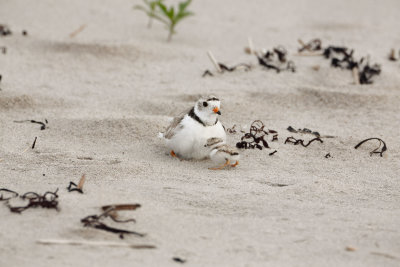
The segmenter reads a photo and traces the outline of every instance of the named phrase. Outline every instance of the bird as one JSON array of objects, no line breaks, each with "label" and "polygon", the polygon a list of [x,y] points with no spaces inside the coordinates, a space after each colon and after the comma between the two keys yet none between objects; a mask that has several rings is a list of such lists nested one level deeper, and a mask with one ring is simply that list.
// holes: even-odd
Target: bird
[{"label": "bird", "polygon": [[219,116],[221,115],[220,106],[220,100],[213,95],[202,97],[197,100],[194,106],[175,117],[164,133],[160,133],[160,135],[166,142],[167,147],[170,149],[170,155],[182,159],[204,159],[209,157],[210,148],[205,146],[209,138],[214,137],[219,138],[225,141],[226,137],[225,129],[219,120]]},{"label": "bird", "polygon": [[[226,144],[225,141],[220,138],[209,138],[206,145],[204,145],[211,148],[211,151],[209,155],[209,156],[212,161],[218,164],[224,163],[223,164],[223,165],[208,169],[215,170],[219,170],[223,169],[228,166],[235,167],[239,164],[240,155],[238,150],[234,147],[232,147]],[[235,164],[231,164],[234,160]]]}]

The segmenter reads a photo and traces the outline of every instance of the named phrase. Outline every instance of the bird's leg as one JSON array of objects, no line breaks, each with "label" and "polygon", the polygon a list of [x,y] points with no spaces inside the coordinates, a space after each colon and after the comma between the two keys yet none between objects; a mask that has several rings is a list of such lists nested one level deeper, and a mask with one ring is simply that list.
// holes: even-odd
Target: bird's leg
[{"label": "bird's leg", "polygon": [[231,165],[231,167],[237,167],[235,166],[239,165],[239,161],[236,161],[236,163]]},{"label": "bird's leg", "polygon": [[170,154],[171,156],[180,160],[181,161],[185,160],[184,159],[177,156],[175,152],[172,150],[171,149]]},{"label": "bird's leg", "polygon": [[208,168],[211,170],[219,170],[223,169],[230,164],[230,161],[227,159],[226,161],[222,166],[213,168]]}]

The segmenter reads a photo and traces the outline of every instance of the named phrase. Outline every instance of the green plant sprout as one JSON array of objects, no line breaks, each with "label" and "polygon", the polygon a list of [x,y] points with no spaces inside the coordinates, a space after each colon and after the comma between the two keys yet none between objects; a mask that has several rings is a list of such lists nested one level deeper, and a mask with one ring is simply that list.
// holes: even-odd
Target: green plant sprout
[{"label": "green plant sprout", "polygon": [[177,9],[174,8],[174,6],[168,7],[160,0],[148,1],[150,0],[143,0],[148,7],[148,8],[139,5],[134,8],[144,11],[149,17],[151,21],[152,17],[153,18],[165,24],[169,32],[167,40],[170,41],[172,37],[172,35],[176,33],[175,28],[178,22],[185,18],[189,16],[194,15],[194,13],[186,10],[192,0],[188,0],[179,3]]},{"label": "green plant sprout", "polygon": [[156,11],[157,3],[163,1],[161,0],[155,0],[151,1],[147,0],[143,0],[144,4],[145,2],[146,8],[145,6],[137,5],[134,6],[134,9],[136,9],[144,11],[149,17],[149,21],[147,27],[150,28],[152,27],[152,21]]}]

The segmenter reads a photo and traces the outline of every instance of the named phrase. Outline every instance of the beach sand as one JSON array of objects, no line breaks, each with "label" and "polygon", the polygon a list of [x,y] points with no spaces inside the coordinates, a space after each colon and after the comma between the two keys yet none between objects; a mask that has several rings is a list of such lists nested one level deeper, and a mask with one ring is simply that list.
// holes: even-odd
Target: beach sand
[{"label": "beach sand", "polygon": [[[400,49],[400,1],[267,1],[195,0],[190,7],[196,14],[177,26],[177,33],[169,44],[164,26],[156,22],[148,30],[146,14],[131,8],[142,1],[47,0],[35,1],[0,1],[0,22],[10,25],[13,35],[0,38],[0,46],[7,46],[7,54],[0,54],[0,151],[0,188],[8,188],[21,193],[32,191],[40,193],[58,190],[60,211],[39,208],[26,210],[21,214],[11,213],[4,203],[0,203],[0,266],[178,266],[173,257],[187,260],[184,266],[400,266],[400,144],[400,63],[386,59],[391,48]],[[267,128],[278,131],[279,141],[270,143],[271,149],[241,151],[240,166],[220,171],[209,170],[214,164],[210,161],[180,161],[169,156],[163,141],[156,136],[167,127],[171,117],[192,106],[199,96],[212,93],[222,99],[221,120],[226,127],[241,126],[247,131],[253,120],[262,120]],[[355,49],[355,57],[370,56],[371,62],[382,64],[382,72],[371,85],[354,85],[350,71],[331,68],[325,58],[296,56],[299,38],[306,41],[319,37],[324,45],[344,45]],[[112,225],[147,234],[144,238],[127,235],[121,240],[114,234],[84,227],[80,221],[83,217],[100,213],[102,204],[141,203],[141,209],[124,212],[123,218],[136,218],[136,224]],[[278,45],[285,45],[297,67],[296,73],[266,70],[259,66],[255,57],[243,52],[250,35],[256,47],[269,49]],[[36,243],[44,239],[155,245],[157,249],[139,249],[85,245],[45,245]],[[231,66],[241,62],[254,65],[251,71],[238,71],[202,78],[205,69],[215,72],[207,56],[210,49],[219,61]],[[310,129],[335,138],[325,138],[323,143],[312,143],[308,148],[283,143],[288,136],[310,140],[314,136],[287,132],[288,126]],[[367,143],[356,150],[353,146],[369,137],[383,138],[388,148],[383,157],[368,154],[377,146],[376,142]],[[87,175],[83,194],[65,190],[70,181],[78,182],[83,173]],[[48,120],[47,129],[41,130],[38,124],[13,122],[30,119],[41,121]],[[235,145],[242,136],[241,132],[228,135],[228,144]],[[86,24],[84,29],[73,38],[68,35]],[[36,148],[26,150],[36,138]],[[20,33],[27,29],[27,37]]]}]

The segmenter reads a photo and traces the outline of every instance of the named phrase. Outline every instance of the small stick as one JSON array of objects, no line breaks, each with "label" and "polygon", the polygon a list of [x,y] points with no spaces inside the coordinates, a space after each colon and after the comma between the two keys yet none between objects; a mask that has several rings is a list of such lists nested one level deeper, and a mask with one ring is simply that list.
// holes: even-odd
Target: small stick
[{"label": "small stick", "polygon": [[376,252],[370,252],[370,254],[374,255],[381,256],[392,259],[400,259],[396,257],[386,253]]},{"label": "small stick", "polygon": [[319,52],[312,53],[310,52],[306,53],[308,52],[303,52],[301,53],[296,53],[292,55],[297,56],[323,56],[323,53]]},{"label": "small stick", "polygon": [[358,67],[354,67],[353,66],[352,71],[354,82],[356,85],[359,85],[360,83],[358,71]]},{"label": "small stick", "polygon": [[391,49],[390,56],[389,54],[389,59],[393,61],[397,61],[398,59],[398,57],[397,57],[395,49]]},{"label": "small stick", "polygon": [[156,248],[155,246],[151,245],[135,245],[126,243],[110,242],[99,242],[80,240],[64,240],[44,239],[43,239],[35,241],[39,244],[46,245],[79,245],[98,246],[119,247],[124,247],[136,249],[152,249]]},{"label": "small stick", "polygon": [[37,142],[37,138],[36,136],[32,145],[32,149],[34,149],[35,148],[36,140]]},{"label": "small stick", "polygon": [[250,54],[251,54],[255,53],[254,49],[254,45],[251,37],[248,37],[248,41],[249,49]]},{"label": "small stick", "polygon": [[139,204],[120,204],[116,205],[112,205],[102,206],[102,210],[105,211],[112,209],[116,211],[123,210],[134,210],[141,207],[141,205]]},{"label": "small stick", "polygon": [[78,189],[82,190],[85,180],[85,174],[83,174],[81,178],[77,187]]},{"label": "small stick", "polygon": [[298,39],[299,44],[304,47],[307,45],[300,39]]},{"label": "small stick", "polygon": [[20,153],[22,154],[28,151],[28,149],[32,146],[28,146],[25,150]]},{"label": "small stick", "polygon": [[277,154],[277,150],[272,151],[274,152],[269,153],[269,156],[271,156],[275,154],[276,152]]},{"label": "small stick", "polygon": [[222,71],[217,61],[211,51],[208,51],[207,53],[210,60],[211,60],[215,67],[218,72],[221,73]]},{"label": "small stick", "polygon": [[85,29],[87,25],[85,24],[82,25],[76,30],[69,34],[69,37],[72,38],[73,38]]}]

